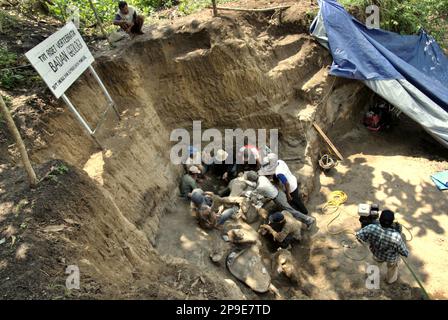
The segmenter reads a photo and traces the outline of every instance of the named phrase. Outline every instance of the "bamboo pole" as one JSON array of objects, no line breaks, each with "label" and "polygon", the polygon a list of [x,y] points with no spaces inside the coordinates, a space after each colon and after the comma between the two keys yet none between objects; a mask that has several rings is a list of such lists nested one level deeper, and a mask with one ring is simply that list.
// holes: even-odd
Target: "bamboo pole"
[{"label": "bamboo pole", "polygon": [[234,7],[236,8],[230,7],[225,7],[217,6],[216,8],[217,10],[230,11],[234,11],[253,12],[266,12],[278,10],[282,10],[287,9],[291,7],[291,5],[283,5],[285,6],[280,6],[268,8],[258,8],[253,9],[245,8],[240,8]]},{"label": "bamboo pole", "polygon": [[93,3],[92,0],[89,0],[89,3],[91,8],[94,13],[96,19],[101,31],[102,35],[107,39],[108,39],[107,35],[103,27],[102,23],[100,19],[97,11],[96,8]]},{"label": "bamboo pole", "polygon": [[0,96],[0,112],[4,117],[9,130],[12,135],[18,149],[21,155],[22,161],[29,178],[30,186],[33,187],[37,186],[38,181],[35,173],[32,167],[23,141],[18,130],[8,109],[1,95]]}]

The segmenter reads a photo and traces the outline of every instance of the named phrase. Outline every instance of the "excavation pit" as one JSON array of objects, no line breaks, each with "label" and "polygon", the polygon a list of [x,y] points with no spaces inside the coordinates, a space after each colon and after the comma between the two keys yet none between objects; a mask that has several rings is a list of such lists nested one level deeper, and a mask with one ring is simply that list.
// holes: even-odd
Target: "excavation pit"
[{"label": "excavation pit", "polygon": [[[398,127],[386,132],[372,133],[361,124],[362,115],[372,93],[360,83],[332,77],[327,73],[332,60],[328,52],[307,34],[309,19],[307,7],[299,4],[285,11],[281,18],[268,13],[231,13],[215,18],[203,13],[149,27],[146,34],[109,51],[97,53],[95,67],[107,86],[121,113],[121,122],[110,113],[97,136],[105,150],[99,150],[72,115],[60,104],[45,121],[48,134],[41,132],[31,155],[33,162],[39,163],[38,174],[46,177],[36,191],[30,191],[20,170],[2,166],[0,170],[1,239],[5,236],[9,246],[0,257],[1,278],[11,279],[0,284],[4,296],[11,298],[64,297],[65,269],[68,265],[78,265],[82,276],[82,290],[69,297],[95,298],[242,299],[275,299],[272,293],[257,294],[230,275],[225,266],[211,261],[209,244],[224,242],[218,233],[201,230],[189,213],[189,204],[178,197],[178,183],[183,170],[170,162],[171,132],[176,129],[192,130],[193,121],[201,121],[204,129],[278,129],[280,138],[279,157],[291,159],[288,164],[301,183],[301,191],[313,216],[318,219],[318,228],[292,249],[290,256],[267,249],[262,256],[277,289],[285,299],[420,299],[421,295],[411,275],[404,270],[398,284],[392,287],[382,286],[380,290],[366,290],[366,264],[373,263],[370,257],[357,261],[365,253],[345,249],[346,234],[332,234],[334,230],[359,228],[356,213],[356,204],[375,200],[383,207],[394,209],[413,234],[411,263],[419,267],[418,273],[433,294],[446,298],[444,271],[448,266],[443,242],[447,234],[446,200],[427,179],[430,174],[446,166],[446,153],[405,118]],[[89,123],[97,123],[106,103],[94,79],[85,74],[67,93]],[[312,124],[317,123],[346,158],[328,172],[321,172],[318,163],[320,153],[328,148]],[[335,190],[344,190],[349,198],[339,219],[328,227],[333,215],[324,215],[320,208]],[[277,273],[279,260],[286,260],[294,266],[293,281]],[[13,196],[3,190],[14,188]],[[40,271],[30,270],[29,265],[37,266]]]}]

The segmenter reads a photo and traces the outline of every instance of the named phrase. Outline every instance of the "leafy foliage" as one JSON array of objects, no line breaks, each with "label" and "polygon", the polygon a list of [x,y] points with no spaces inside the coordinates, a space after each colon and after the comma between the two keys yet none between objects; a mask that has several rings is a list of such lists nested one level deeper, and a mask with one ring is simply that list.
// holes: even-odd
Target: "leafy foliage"
[{"label": "leafy foliage", "polygon": [[9,89],[11,88],[19,82],[23,80],[23,76],[19,74],[14,73],[13,70],[9,69],[15,65],[17,60],[17,57],[15,53],[10,52],[4,48],[0,48],[0,86]]},{"label": "leafy foliage", "polygon": [[375,3],[380,9],[380,22],[383,29],[404,34],[416,34],[422,27],[430,34],[444,47],[448,49],[448,0],[339,0],[343,5],[350,9],[357,9],[361,16],[365,18],[365,8],[370,5]]},{"label": "leafy foliage", "polygon": [[[50,12],[57,18],[62,21],[65,21],[69,16],[69,10],[70,6],[76,6],[79,10],[80,20],[81,24],[85,27],[91,26],[96,24],[96,19],[90,5],[89,0],[52,0],[53,5],[50,8]],[[93,0],[94,5],[102,22],[106,25],[110,24],[114,16],[118,9],[118,0]],[[156,9],[166,5],[171,6],[174,0],[127,0],[126,2],[130,5],[136,7],[141,12],[146,15],[148,15]]]},{"label": "leafy foliage", "polygon": [[[190,14],[211,5],[211,0],[126,0],[127,4],[134,6],[140,12],[147,16],[153,14],[157,9],[164,8],[169,8],[177,6],[178,11],[182,15]],[[51,14],[62,21],[66,21],[70,14],[68,14],[70,6],[76,6],[79,10],[81,29],[93,26],[96,24],[96,19],[90,5],[89,0],[52,0],[52,5],[50,7]],[[96,9],[100,18],[106,29],[110,29],[113,18],[118,9],[117,6],[119,0],[93,0]],[[231,0],[217,0],[217,3],[223,3],[228,2]]]},{"label": "leafy foliage", "polygon": [[26,86],[30,87],[37,83],[41,83],[41,79],[35,73],[32,68],[21,68],[16,53],[11,52],[4,48],[0,46],[0,87],[6,89],[12,89],[18,86]]},{"label": "leafy foliage", "polygon": [[0,34],[3,33],[7,33],[10,28],[17,22],[16,19],[16,18],[1,10],[0,13]]}]

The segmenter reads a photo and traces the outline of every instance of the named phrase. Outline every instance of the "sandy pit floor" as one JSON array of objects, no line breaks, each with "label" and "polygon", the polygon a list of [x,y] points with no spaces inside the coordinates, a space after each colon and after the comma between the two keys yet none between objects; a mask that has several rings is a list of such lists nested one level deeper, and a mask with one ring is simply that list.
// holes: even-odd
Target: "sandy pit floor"
[{"label": "sandy pit floor", "polygon": [[[433,184],[430,178],[431,174],[448,168],[446,152],[433,142],[429,136],[404,123],[403,127],[380,133],[371,133],[359,124],[351,132],[337,131],[329,133],[346,159],[328,174],[322,173],[318,175],[315,190],[308,205],[318,220],[319,231],[311,237],[308,264],[316,276],[310,277],[310,282],[315,287],[328,290],[323,290],[328,298],[387,298],[400,299],[419,298],[419,292],[417,283],[402,262],[399,281],[393,285],[387,285],[382,279],[380,290],[365,290],[366,266],[374,262],[369,255],[365,260],[357,261],[347,258],[347,255],[360,260],[369,252],[364,247],[341,249],[345,239],[354,240],[353,236],[348,234],[330,235],[344,229],[353,230],[359,229],[357,207],[359,203],[379,203],[380,209],[388,208],[396,212],[396,219],[411,231],[403,231],[407,238],[412,240],[407,242],[410,253],[409,262],[432,298],[446,299],[448,280],[445,275],[448,264],[447,236],[448,232],[448,210],[447,193],[439,191]],[[345,191],[349,198],[340,213],[340,217],[333,222],[328,229],[328,224],[336,214],[323,215],[319,206],[327,201],[329,194],[337,190]],[[385,265],[381,270],[385,274]]]},{"label": "sandy pit floor", "polygon": [[159,231],[156,243],[156,248],[161,255],[165,255],[169,254],[170,256],[184,259],[202,271],[206,271],[215,277],[215,279],[222,279],[226,282],[242,292],[242,297],[257,299],[257,295],[247,287],[232,276],[223,263],[218,265],[212,262],[210,258],[210,254],[212,246],[212,242],[221,241],[223,242],[218,231],[205,231],[198,226],[195,218],[190,215],[190,205],[185,200],[179,199],[176,204],[175,208],[167,213],[162,220]]}]

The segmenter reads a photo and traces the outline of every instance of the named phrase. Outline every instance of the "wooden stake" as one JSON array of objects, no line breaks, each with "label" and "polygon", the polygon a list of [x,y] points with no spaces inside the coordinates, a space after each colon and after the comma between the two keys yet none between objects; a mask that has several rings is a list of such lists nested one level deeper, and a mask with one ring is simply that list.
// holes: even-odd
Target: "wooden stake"
[{"label": "wooden stake", "polygon": [[103,27],[102,23],[100,19],[97,11],[96,8],[93,3],[92,0],[89,0],[89,2],[90,6],[94,13],[96,19],[101,31],[103,36],[107,39],[108,39],[107,35]]},{"label": "wooden stake", "polygon": [[218,16],[218,12],[216,4],[216,0],[212,0],[213,12],[213,16],[216,17]]},{"label": "wooden stake", "polygon": [[0,96],[0,112],[4,117],[9,130],[13,137],[21,155],[22,161],[29,178],[30,186],[33,187],[37,186],[38,181],[35,173],[31,165],[25,146],[18,130],[8,109],[1,95]]},{"label": "wooden stake", "polygon": [[322,130],[316,123],[313,123],[313,125],[315,128],[325,141],[335,153],[338,156],[340,160],[344,160],[344,158],[341,154],[336,148],[330,140]]}]

